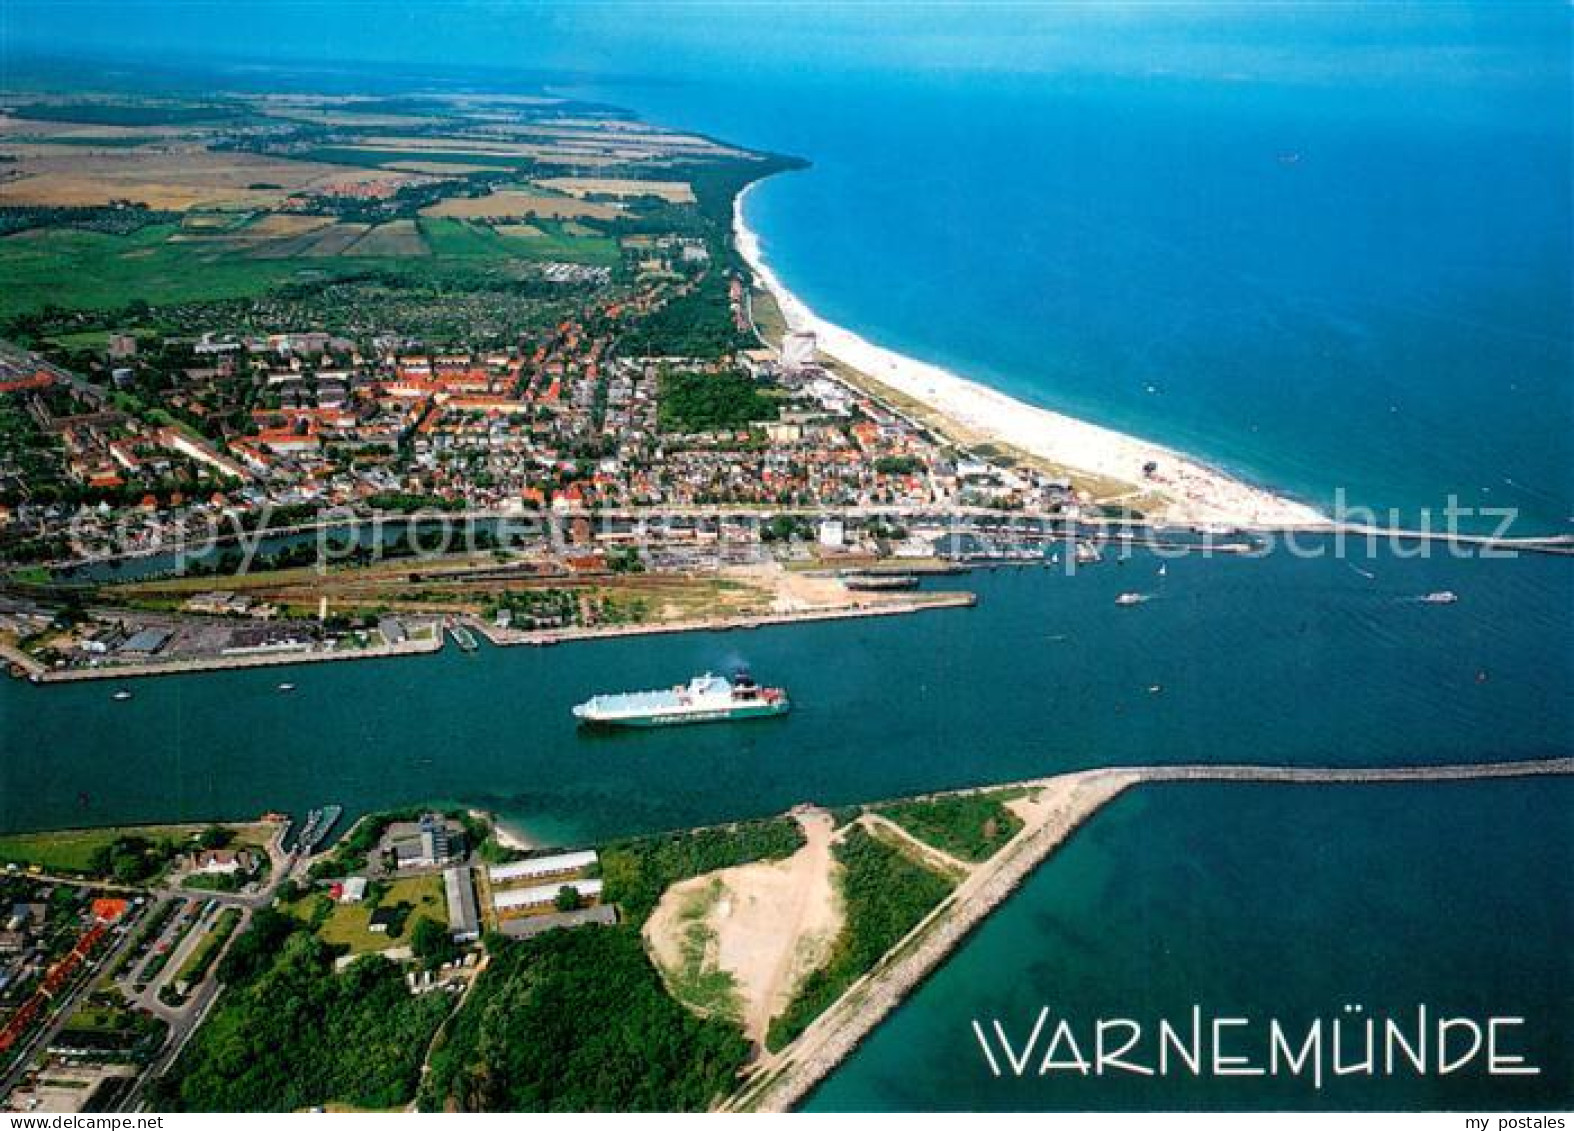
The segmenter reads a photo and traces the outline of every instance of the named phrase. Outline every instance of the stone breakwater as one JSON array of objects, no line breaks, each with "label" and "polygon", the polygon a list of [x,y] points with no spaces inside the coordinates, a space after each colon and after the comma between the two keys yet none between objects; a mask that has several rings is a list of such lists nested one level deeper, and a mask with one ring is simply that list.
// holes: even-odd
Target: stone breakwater
[{"label": "stone breakwater", "polygon": [[727,1111],[787,1111],[797,1105],[1041,863],[1086,820],[1134,784],[1173,782],[1248,782],[1321,785],[1438,782],[1533,776],[1574,775],[1574,757],[1531,761],[1423,766],[1350,768],[1237,765],[1190,765],[1098,769],[1020,783],[1039,792],[1024,828],[1005,848],[983,863],[901,941],[786,1048],[763,1059],[750,1079],[722,1106]]}]

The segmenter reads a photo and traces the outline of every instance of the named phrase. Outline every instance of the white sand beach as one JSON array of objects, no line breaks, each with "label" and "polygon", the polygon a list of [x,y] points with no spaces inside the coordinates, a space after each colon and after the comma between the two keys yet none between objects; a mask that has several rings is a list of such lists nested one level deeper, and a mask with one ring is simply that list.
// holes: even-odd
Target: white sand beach
[{"label": "white sand beach", "polygon": [[[1171,449],[1059,413],[1033,406],[939,367],[896,353],[818,316],[782,283],[765,260],[758,237],[745,223],[744,202],[753,184],[734,203],[734,232],[740,253],[775,298],[791,330],[814,333],[819,351],[972,430],[1067,468],[1132,484],[1133,491],[1161,495],[1170,503],[1161,520],[1174,524],[1269,528],[1328,527],[1330,519],[1311,507],[1241,481]],[[1143,471],[1149,463],[1157,465],[1151,476]]]}]

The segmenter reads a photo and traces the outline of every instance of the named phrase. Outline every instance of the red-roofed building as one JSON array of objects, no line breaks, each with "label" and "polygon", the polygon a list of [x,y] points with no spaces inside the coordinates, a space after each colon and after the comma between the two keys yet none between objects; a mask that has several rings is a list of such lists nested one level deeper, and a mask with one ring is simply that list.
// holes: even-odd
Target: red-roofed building
[{"label": "red-roofed building", "polygon": [[126,912],[129,906],[128,901],[123,898],[95,898],[90,905],[91,913],[96,920],[103,923],[112,923],[120,919]]}]

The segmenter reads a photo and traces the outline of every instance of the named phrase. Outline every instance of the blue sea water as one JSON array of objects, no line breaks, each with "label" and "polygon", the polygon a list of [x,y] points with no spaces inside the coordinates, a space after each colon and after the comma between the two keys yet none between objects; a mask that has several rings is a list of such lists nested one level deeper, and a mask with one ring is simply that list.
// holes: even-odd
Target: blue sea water
[{"label": "blue sea water", "polygon": [[[1415,514],[1457,492],[1469,503],[1522,507],[1521,530],[1567,531],[1574,505],[1568,13],[1555,11],[1529,33],[1501,38],[1483,22],[1488,57],[1395,49],[1384,65],[1319,76],[1157,66],[1147,73],[773,75],[593,90],[658,120],[809,158],[811,169],[773,179],[750,196],[749,215],[784,279],[822,314],[879,341],[1039,403],[1172,444],[1323,505],[1344,486],[1354,502]],[[0,686],[0,829],[225,816],[339,800],[354,811],[436,797],[487,807],[557,844],[776,812],[804,799],[832,804],[1115,763],[1209,760],[1358,764],[1540,757],[1574,750],[1574,561],[1539,556],[1511,561],[1308,561],[1172,561],[1159,600],[1117,610],[1116,592],[1158,587],[1152,561],[1105,565],[1072,579],[1039,570],[975,575],[976,610],[883,620],[301,668],[288,697],[265,670],[140,681],[130,702],[111,702],[108,686]],[[1567,1106],[1572,1101],[1574,813],[1566,784],[1530,782],[1366,790],[1172,787],[1129,795],[1081,831],[815,1096],[818,1108]],[[1522,1013],[1545,1075],[1529,1082],[1465,1076],[1436,1087],[1348,1081],[1323,1094],[1291,1087],[990,1080],[971,1042],[968,1019],[1046,1004],[1088,1015],[1172,1013],[1196,998],[1255,1016],[1316,1016],[1353,997],[1369,1006]],[[596,691],[657,685],[741,658],[792,689],[799,710],[781,723],[590,739],[570,727],[566,707]],[[1461,594],[1455,607],[1417,605],[1414,595],[1445,587]]]},{"label": "blue sea water", "polygon": [[1397,62],[1375,69],[1329,48],[1331,73],[1310,81],[1212,72],[1156,57],[1151,73],[1002,76],[870,73],[621,87],[597,91],[658,119],[810,159],[810,170],[772,179],[749,196],[747,215],[784,282],[822,315],[894,349],[930,360],[1030,401],[1167,443],[1328,508],[1343,488],[1349,501],[1414,521],[1455,494],[1466,507],[1518,507],[1520,531],[1574,531],[1574,198],[1567,12],[1522,27],[1494,28],[1484,6],[1480,38],[1445,57],[1392,44]]}]

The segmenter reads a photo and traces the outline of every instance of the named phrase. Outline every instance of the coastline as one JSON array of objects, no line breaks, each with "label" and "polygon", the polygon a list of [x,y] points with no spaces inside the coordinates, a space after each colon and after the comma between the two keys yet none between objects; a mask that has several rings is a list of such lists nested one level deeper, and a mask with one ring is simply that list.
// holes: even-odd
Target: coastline
[{"label": "coastline", "polygon": [[[1235,478],[1178,451],[1054,411],[1033,406],[936,365],[899,354],[817,315],[809,305],[787,288],[765,259],[760,238],[746,223],[745,199],[762,181],[754,181],[733,200],[733,233],[738,252],[778,305],[789,330],[814,333],[818,351],[903,396],[922,403],[957,425],[1032,455],[1096,477],[1130,484],[1131,495],[1158,495],[1166,502],[1163,514],[1151,517],[1172,525],[1220,525],[1258,529],[1326,529],[1333,525],[1331,518],[1310,506]],[[1158,466],[1151,476],[1143,470],[1150,463]]]}]

